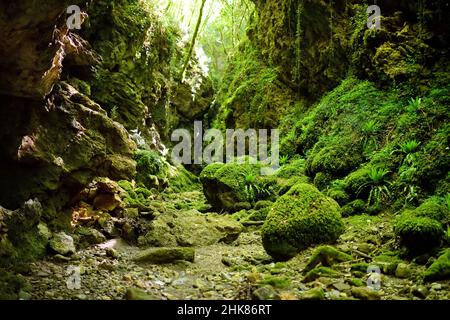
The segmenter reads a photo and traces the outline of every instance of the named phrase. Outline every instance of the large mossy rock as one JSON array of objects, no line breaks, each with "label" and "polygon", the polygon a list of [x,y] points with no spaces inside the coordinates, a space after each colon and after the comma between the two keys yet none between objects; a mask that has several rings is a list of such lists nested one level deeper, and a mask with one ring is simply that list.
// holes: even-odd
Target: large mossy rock
[{"label": "large mossy rock", "polygon": [[195,247],[212,245],[221,242],[229,243],[237,239],[240,234],[243,230],[243,226],[231,217],[214,214],[205,215],[195,210],[177,212],[169,210],[159,215],[152,221],[151,227],[145,235],[139,237],[138,242],[140,246],[165,247],[174,247],[178,246],[187,247]]},{"label": "large mossy rock", "polygon": [[254,164],[248,164],[230,163],[226,164],[216,163],[208,166],[204,169],[200,176],[203,187],[204,193],[207,199],[215,209],[235,212],[235,204],[240,203],[247,202],[249,199],[248,191],[246,189],[246,178],[251,177],[259,177],[261,166]]},{"label": "large mossy rock", "polygon": [[425,271],[424,276],[424,280],[427,281],[436,281],[450,279],[450,249],[448,249]]},{"label": "large mossy rock", "polygon": [[273,257],[281,260],[288,259],[296,255],[300,251],[314,244],[327,243],[335,241],[344,232],[344,226],[341,218],[339,205],[332,199],[324,195],[313,186],[305,183],[298,183],[293,187],[284,195],[278,199],[271,209],[262,230],[262,239],[265,250]]},{"label": "large mossy rock", "polygon": [[421,254],[439,246],[444,238],[445,234],[444,225],[450,217],[449,209],[442,203],[438,197],[431,197],[414,210],[405,210],[397,219],[394,226],[394,231],[399,238],[402,245],[406,247],[411,254]]},{"label": "large mossy rock", "polygon": [[304,165],[305,163],[303,159],[298,159],[292,161],[275,171],[270,175],[262,175],[262,171],[265,169],[262,164],[240,163],[234,162],[225,164],[221,163],[215,163],[208,166],[201,173],[200,178],[206,198],[216,210],[222,211],[235,212],[245,208],[248,203],[252,208],[258,201],[265,200],[269,200],[274,201],[276,197],[285,193],[294,185],[299,182],[307,182],[308,180],[305,174]]}]

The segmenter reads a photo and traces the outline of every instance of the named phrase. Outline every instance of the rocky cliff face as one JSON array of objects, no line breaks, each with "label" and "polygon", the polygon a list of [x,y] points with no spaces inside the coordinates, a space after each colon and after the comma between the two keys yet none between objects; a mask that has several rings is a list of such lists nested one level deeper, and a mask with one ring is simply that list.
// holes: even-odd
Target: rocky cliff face
[{"label": "rocky cliff face", "polygon": [[[283,114],[294,108],[294,100],[302,100],[308,106],[315,102],[325,93],[334,88],[350,73],[362,78],[377,82],[381,87],[401,83],[409,83],[418,89],[418,94],[425,92],[431,76],[442,68],[446,61],[450,39],[448,35],[449,23],[443,15],[450,5],[449,0],[425,1],[376,1],[381,10],[381,30],[367,28],[368,17],[367,10],[369,3],[355,0],[339,1],[304,0],[255,0],[256,14],[248,34],[251,41],[243,46],[242,56],[251,56],[261,65],[236,63],[231,65],[221,103],[234,112],[223,115],[226,124],[247,127],[267,125],[276,125]],[[241,73],[246,73],[250,83],[236,80]],[[247,102],[249,97],[259,99],[253,109]],[[254,116],[256,109],[264,113],[257,122]],[[258,82],[266,81],[266,85],[258,90]],[[265,118],[269,119],[268,123],[264,123]]]},{"label": "rocky cliff face", "polygon": [[445,31],[450,27],[443,14],[449,7],[449,0],[429,1],[392,1],[388,0],[373,2],[381,8],[381,30],[367,28],[368,16],[366,10],[370,4],[363,1],[327,1],[311,0],[281,1],[255,1],[258,14],[258,18],[251,33],[251,38],[260,49],[262,54],[270,63],[282,67],[282,78],[288,86],[298,89],[301,94],[312,98],[321,96],[324,92],[334,87],[346,74],[350,67],[360,75],[374,80],[391,81],[416,80],[419,72],[427,72],[436,61],[437,56],[441,57],[442,50],[448,50],[449,38]]},{"label": "rocky cliff face", "polygon": [[[0,36],[2,44],[0,48],[0,116],[2,123],[0,130],[0,205],[11,210],[21,207],[24,202],[36,198],[42,206],[39,215],[43,221],[57,229],[67,227],[70,217],[69,209],[75,196],[96,177],[109,177],[116,180],[133,178],[136,170],[135,155],[137,148],[164,150],[161,139],[168,136],[168,129],[201,115],[209,104],[211,93],[208,89],[198,91],[199,100],[189,97],[192,103],[186,111],[182,100],[169,100],[182,89],[173,79],[174,68],[171,64],[172,59],[183,56],[182,47],[177,46],[177,30],[167,30],[149,7],[137,0],[93,1],[29,1],[16,3],[1,2],[0,7]],[[83,24],[81,30],[69,30],[65,23],[69,15],[65,12],[69,5],[80,5]],[[23,227],[23,234],[36,232],[36,222]],[[193,59],[190,72],[194,72],[195,64]],[[20,250],[28,250],[26,242]],[[12,217],[17,211],[11,211]]]},{"label": "rocky cliff face", "polygon": [[[2,3],[0,24],[2,44],[0,58],[1,79],[0,88],[2,104],[0,110],[2,125],[0,131],[0,204],[9,209],[16,209],[29,199],[38,198],[42,204],[39,215],[46,222],[62,219],[64,208],[70,204],[71,198],[96,176],[108,176],[118,179],[131,177],[135,171],[134,153],[136,146],[123,126],[109,118],[105,110],[85,93],[66,82],[76,72],[86,72],[99,61],[100,57],[92,51],[89,44],[66,26],[66,11],[69,3],[57,1],[38,2],[34,1],[24,1],[19,3]],[[21,251],[30,253],[27,257],[38,254],[39,250],[28,250],[35,245],[27,241],[19,245]],[[24,224],[21,231],[25,236],[28,232],[35,233],[37,223]],[[11,233],[12,228],[8,227],[10,240],[14,243],[16,236]],[[81,4],[82,0],[71,4]]]}]

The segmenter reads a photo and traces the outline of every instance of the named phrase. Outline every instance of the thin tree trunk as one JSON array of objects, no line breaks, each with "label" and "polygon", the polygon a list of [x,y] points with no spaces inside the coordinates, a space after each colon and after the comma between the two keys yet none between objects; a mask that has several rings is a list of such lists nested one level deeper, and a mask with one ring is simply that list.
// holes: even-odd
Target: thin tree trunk
[{"label": "thin tree trunk", "polygon": [[189,64],[195,45],[199,30],[202,20],[204,7],[206,2],[206,0],[202,0],[202,2],[199,15],[196,26],[190,46],[181,72],[180,77],[181,81],[185,80],[184,79],[185,73]]}]

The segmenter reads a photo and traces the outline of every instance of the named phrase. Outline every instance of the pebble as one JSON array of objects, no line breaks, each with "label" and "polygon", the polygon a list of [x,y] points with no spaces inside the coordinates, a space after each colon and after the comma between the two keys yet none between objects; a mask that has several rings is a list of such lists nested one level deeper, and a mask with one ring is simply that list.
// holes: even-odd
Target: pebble
[{"label": "pebble", "polygon": [[442,285],[438,283],[434,283],[431,285],[431,289],[437,291],[443,290],[442,289]]},{"label": "pebble", "polygon": [[417,297],[421,299],[425,299],[428,296],[429,292],[427,287],[423,285],[417,285],[419,286],[414,286],[411,291],[412,294]]},{"label": "pebble", "polygon": [[352,295],[356,298],[363,300],[380,300],[381,296],[380,292],[366,287],[353,287],[351,290]]},{"label": "pebble", "polygon": [[395,276],[398,278],[409,278],[411,275],[411,270],[409,265],[405,263],[399,263],[395,272]]}]

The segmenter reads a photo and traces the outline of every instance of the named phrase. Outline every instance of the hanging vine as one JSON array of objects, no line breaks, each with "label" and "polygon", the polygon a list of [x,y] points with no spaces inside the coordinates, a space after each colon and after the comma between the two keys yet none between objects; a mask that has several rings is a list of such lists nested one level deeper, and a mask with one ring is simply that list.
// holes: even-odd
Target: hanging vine
[{"label": "hanging vine", "polygon": [[297,7],[296,18],[296,26],[295,47],[295,57],[296,65],[294,69],[294,79],[298,84],[300,81],[301,59],[301,46],[302,42],[301,40],[303,31],[302,29],[301,22],[301,18],[303,13],[304,3],[303,5],[303,0],[300,0]]}]

